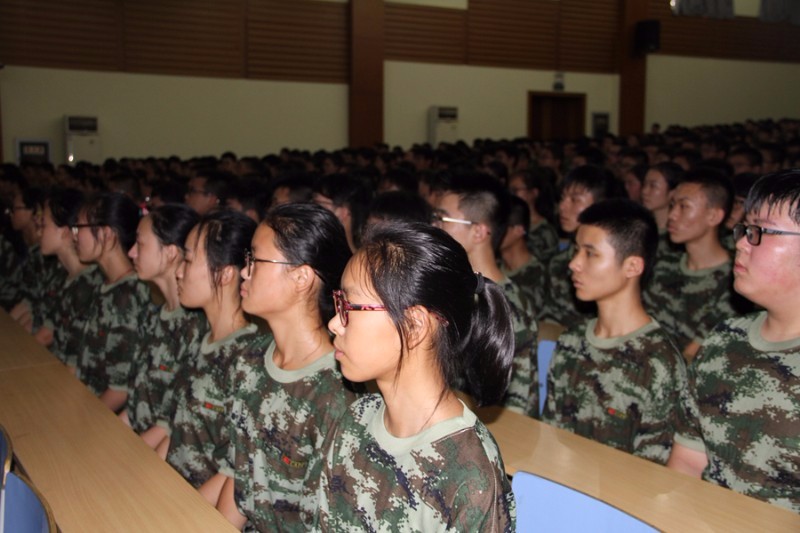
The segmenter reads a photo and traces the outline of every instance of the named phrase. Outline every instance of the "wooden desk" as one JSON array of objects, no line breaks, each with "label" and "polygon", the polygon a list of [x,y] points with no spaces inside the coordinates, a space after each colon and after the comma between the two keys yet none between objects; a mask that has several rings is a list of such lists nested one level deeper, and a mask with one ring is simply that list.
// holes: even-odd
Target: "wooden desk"
[{"label": "wooden desk", "polygon": [[0,371],[46,364],[53,364],[58,362],[47,349],[37,344],[33,338],[4,311],[0,308]]},{"label": "wooden desk", "polygon": [[19,327],[6,328],[8,316],[0,311],[0,359],[13,362],[0,372],[0,423],[9,431],[17,458],[52,507],[58,525],[64,533],[91,531],[136,532],[161,532],[236,531],[233,527],[169,466],[151,450],[51,355],[48,363],[33,365],[28,363],[41,358],[33,338],[18,336],[14,330],[24,333]]},{"label": "wooden desk", "polygon": [[735,531],[800,531],[800,516],[789,511],[697,479],[678,473],[656,464],[501,408],[491,407],[476,411],[498,441],[507,472],[527,471],[564,484],[609,503],[664,531],[688,532]]}]

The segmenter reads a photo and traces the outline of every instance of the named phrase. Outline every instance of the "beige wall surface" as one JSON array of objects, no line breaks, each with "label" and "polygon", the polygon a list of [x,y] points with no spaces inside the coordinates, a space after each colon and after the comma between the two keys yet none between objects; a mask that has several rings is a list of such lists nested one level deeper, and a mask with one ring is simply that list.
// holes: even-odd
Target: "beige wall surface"
[{"label": "beige wall surface", "polygon": [[663,125],[676,124],[690,126],[706,124],[741,122],[748,119],[756,119],[789,117],[794,118],[800,117],[800,100],[797,96],[797,88],[800,84],[800,65],[796,64],[665,56],[655,54],[648,57],[646,99],[646,124],[657,122]]},{"label": "beige wall surface", "polygon": [[15,139],[50,139],[53,163],[62,163],[65,157],[63,116],[68,115],[94,116],[98,117],[103,157],[179,156],[216,155],[230,149],[241,155],[261,155],[278,151],[283,147],[310,149],[336,149],[347,145],[347,85],[341,84],[305,83],[203,78],[50,69],[7,66],[0,73],[0,100],[2,107],[3,156],[7,162],[15,159]]},{"label": "beige wall surface", "polygon": [[[385,66],[384,111],[385,139],[388,144],[406,146],[427,140],[427,113],[430,106],[458,106],[458,136],[470,143],[476,138],[513,138],[527,135],[527,100],[529,91],[551,91],[556,72],[470,66],[429,64],[386,61]],[[591,131],[591,113],[596,112],[610,113],[610,131],[616,131],[618,120],[619,75],[589,74],[568,72],[564,74],[565,91],[571,93],[585,93],[587,97],[586,133]]]}]

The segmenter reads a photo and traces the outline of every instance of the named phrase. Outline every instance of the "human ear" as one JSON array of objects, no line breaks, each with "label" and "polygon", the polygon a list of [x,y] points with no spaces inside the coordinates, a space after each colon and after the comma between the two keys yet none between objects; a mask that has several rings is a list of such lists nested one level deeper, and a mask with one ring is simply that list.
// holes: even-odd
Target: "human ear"
[{"label": "human ear", "polygon": [[643,258],[639,256],[630,256],[623,261],[623,271],[627,279],[628,278],[639,277],[644,273],[645,262]]},{"label": "human ear", "polygon": [[711,226],[717,226],[721,224],[725,219],[725,212],[723,209],[716,207],[711,207],[708,214],[707,218],[708,222]]},{"label": "human ear", "polygon": [[434,318],[429,310],[421,306],[414,306],[409,308],[405,311],[406,333],[406,344],[408,349],[411,350],[422,344],[425,339],[429,338],[432,332]]},{"label": "human ear", "polygon": [[482,223],[478,223],[473,225],[473,235],[476,242],[482,242],[485,240],[490,238],[491,232],[488,226]]},{"label": "human ear", "polygon": [[219,284],[221,285],[225,285],[229,284],[236,279],[238,279],[238,270],[235,266],[231,265],[227,265],[219,272],[218,276]]},{"label": "human ear", "polygon": [[316,278],[316,275],[313,269],[308,265],[303,264],[293,269],[291,273],[291,277],[297,288],[298,292],[304,292],[310,289],[313,285]]}]

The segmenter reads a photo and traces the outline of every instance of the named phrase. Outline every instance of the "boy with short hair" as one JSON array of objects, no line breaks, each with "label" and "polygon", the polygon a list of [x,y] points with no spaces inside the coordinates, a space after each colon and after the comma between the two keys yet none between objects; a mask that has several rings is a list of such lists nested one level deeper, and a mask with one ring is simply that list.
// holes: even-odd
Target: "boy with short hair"
[{"label": "boy with short hair", "polygon": [[763,311],[722,321],[710,334],[688,369],[688,387],[679,427],[668,466],[753,497],[800,512],[800,337],[800,313],[796,310],[800,296],[800,170],[795,169],[764,176],[752,188],[746,202],[746,221],[736,228],[735,290],[762,307]]},{"label": "boy with short hair", "polygon": [[507,225],[509,194],[500,183],[490,176],[481,174],[468,174],[454,177],[438,200],[434,213],[434,224],[443,229],[465,248],[473,269],[503,288],[510,306],[515,334],[515,351],[511,381],[503,405],[511,409],[533,417],[538,415],[538,379],[536,347],[538,328],[534,313],[518,287],[498,268],[497,257]]},{"label": "boy with short hair", "polygon": [[727,178],[712,169],[699,168],[687,173],[672,194],[667,228],[672,242],[686,246],[678,261],[661,261],[656,264],[653,281],[644,294],[645,308],[671,335],[688,361],[694,356],[703,340],[717,323],[735,314],[732,302],[731,275],[732,261],[729,253],[720,242],[719,228],[729,216],[733,198],[732,186]]},{"label": "boy with short hair", "polygon": [[576,254],[569,264],[578,299],[597,302],[598,317],[570,329],[560,336],[548,374],[547,400],[543,420],[555,426],[661,464],[665,463],[669,455],[680,404],[680,394],[686,380],[684,361],[677,349],[656,321],[646,313],[641,301],[641,286],[651,274],[658,241],[658,231],[652,214],[645,208],[628,200],[609,200],[591,205],[580,214],[576,243]]},{"label": "boy with short hair", "polygon": [[532,254],[527,245],[527,238],[530,227],[530,216],[527,202],[517,196],[510,196],[511,205],[506,233],[501,244],[501,272],[518,285],[523,294],[528,298],[534,312],[542,308],[544,297],[544,281],[546,277],[546,269],[536,256]]},{"label": "boy with short hair", "polygon": [[[608,169],[589,165],[584,165],[571,170],[563,181],[561,197],[559,204],[559,219],[562,230],[571,236],[577,231],[579,214],[585,209],[596,202],[616,196],[616,181],[613,175]],[[576,251],[572,241],[567,248],[553,256],[547,267],[547,283],[544,307],[538,318],[552,320],[566,327],[571,327],[594,315],[596,311],[594,304],[579,301],[575,296],[575,290],[570,281],[568,265]]]}]

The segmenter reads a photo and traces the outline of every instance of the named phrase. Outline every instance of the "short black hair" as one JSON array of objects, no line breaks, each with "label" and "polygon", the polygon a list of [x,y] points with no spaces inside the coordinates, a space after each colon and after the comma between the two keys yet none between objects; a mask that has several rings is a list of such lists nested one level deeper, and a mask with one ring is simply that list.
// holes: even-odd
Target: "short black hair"
[{"label": "short black hair", "polygon": [[561,193],[572,187],[576,187],[580,189],[584,189],[592,194],[594,202],[597,202],[615,197],[619,195],[619,185],[610,170],[604,167],[593,165],[582,165],[571,170],[565,177],[562,183]]},{"label": "short black hair", "polygon": [[632,256],[642,257],[644,263],[644,268],[640,280],[640,285],[645,286],[649,281],[653,272],[659,238],[657,224],[651,212],[642,205],[627,199],[611,199],[595,203],[585,209],[578,218],[580,224],[599,227],[608,233],[608,240],[615,251],[616,257],[619,263]]},{"label": "short black hair", "polygon": [[680,182],[684,175],[684,171],[682,167],[676,163],[672,162],[663,162],[652,166],[650,169],[659,172],[665,180],[669,190],[674,190]]},{"label": "short black hair", "polygon": [[382,220],[402,220],[410,222],[414,222],[429,223],[431,219],[431,207],[425,200],[415,193],[399,190],[401,191],[390,191],[379,194],[373,200],[369,209],[369,216]]},{"label": "short black hair", "polygon": [[800,169],[791,169],[765,175],[758,180],[751,188],[745,204],[745,213],[757,213],[766,203],[769,213],[786,205],[788,210],[788,217],[800,226]]},{"label": "short black hair", "polygon": [[508,227],[515,226],[523,226],[526,237],[530,229],[530,209],[527,203],[517,196],[514,195],[510,197],[510,207],[508,221]]},{"label": "short black hair", "polygon": [[711,167],[701,166],[687,172],[683,178],[681,184],[696,184],[700,186],[706,196],[709,206],[725,210],[723,221],[729,217],[732,209],[734,197],[734,189],[730,179],[721,172]]},{"label": "short black hair", "polygon": [[491,231],[492,245],[496,255],[499,251],[507,226],[510,201],[510,193],[494,178],[486,174],[478,173],[464,173],[454,177],[446,190],[457,195],[459,199],[459,208],[468,219],[488,225]]}]

